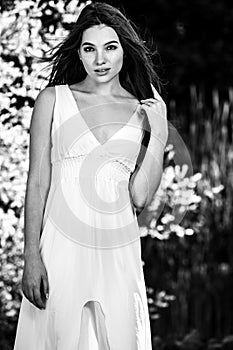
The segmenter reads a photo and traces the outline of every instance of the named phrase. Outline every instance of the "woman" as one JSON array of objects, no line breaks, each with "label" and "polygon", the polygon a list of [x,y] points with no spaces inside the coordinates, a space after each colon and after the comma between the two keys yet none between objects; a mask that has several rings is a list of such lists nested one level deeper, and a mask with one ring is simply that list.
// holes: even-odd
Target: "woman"
[{"label": "woman", "polygon": [[[150,58],[150,54],[126,17],[117,9],[107,4],[97,2],[86,6],[82,11],[73,30],[49,59],[53,67],[48,86],[38,94],[34,108],[30,129],[30,162],[25,204],[25,226],[24,269],[22,283],[23,296],[17,328],[14,350],[74,350],[98,349],[105,350],[151,350],[151,335],[145,285],[141,257],[140,235],[136,214],[150,202],[159,185],[162,173],[163,155],[167,139],[166,106],[153,85],[160,86]],[[149,137],[142,161],[137,165],[145,137],[149,133]]]}]

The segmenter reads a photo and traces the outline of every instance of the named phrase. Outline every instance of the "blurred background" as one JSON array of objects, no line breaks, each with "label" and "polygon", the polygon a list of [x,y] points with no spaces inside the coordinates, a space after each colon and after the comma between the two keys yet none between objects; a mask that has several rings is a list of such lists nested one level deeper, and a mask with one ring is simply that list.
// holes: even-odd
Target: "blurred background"
[{"label": "blurred background", "polygon": [[[232,123],[233,119],[233,49],[232,44],[233,22],[233,3],[228,0],[198,0],[194,1],[184,0],[105,1],[118,7],[138,26],[141,37],[158,52],[154,57],[154,64],[163,83],[162,96],[167,105],[169,125],[169,137],[165,154],[163,178],[157,196],[147,212],[147,217],[141,220],[142,244],[142,257],[146,283],[154,350],[167,349],[233,349],[233,175]],[[34,102],[49,72],[41,70],[46,66],[34,59],[33,55],[41,56],[45,51],[59,43],[71,28],[83,6],[90,2],[62,0],[58,1],[22,1],[2,0],[0,18],[1,37],[0,78],[0,110],[1,114],[0,155],[1,172],[0,177],[0,350],[13,349],[17,319],[22,296],[21,285],[22,269],[24,200],[28,167],[29,126]],[[161,213],[159,204],[162,200],[165,204]],[[182,219],[176,221],[178,214]]]}]

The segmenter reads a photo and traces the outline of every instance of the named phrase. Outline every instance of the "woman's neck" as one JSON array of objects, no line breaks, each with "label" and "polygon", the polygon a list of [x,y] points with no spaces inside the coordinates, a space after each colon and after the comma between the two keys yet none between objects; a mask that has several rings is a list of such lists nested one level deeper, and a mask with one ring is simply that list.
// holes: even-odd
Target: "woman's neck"
[{"label": "woman's neck", "polygon": [[118,77],[115,78],[108,82],[99,83],[95,81],[88,76],[80,83],[79,84],[80,88],[90,93],[100,96],[109,96],[120,95],[125,92],[124,91],[124,90],[120,84],[119,79]]}]

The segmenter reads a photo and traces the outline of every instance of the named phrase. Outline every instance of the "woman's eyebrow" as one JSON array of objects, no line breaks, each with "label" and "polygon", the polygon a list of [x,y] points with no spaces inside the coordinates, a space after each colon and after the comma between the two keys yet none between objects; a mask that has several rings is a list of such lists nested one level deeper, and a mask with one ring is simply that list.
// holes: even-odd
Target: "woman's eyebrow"
[{"label": "woman's eyebrow", "polygon": [[[87,45],[96,46],[92,43],[88,42],[84,42],[82,45],[82,46]],[[112,43],[117,43],[117,44],[120,42],[113,40],[111,41],[110,41],[104,44],[105,45]]]}]

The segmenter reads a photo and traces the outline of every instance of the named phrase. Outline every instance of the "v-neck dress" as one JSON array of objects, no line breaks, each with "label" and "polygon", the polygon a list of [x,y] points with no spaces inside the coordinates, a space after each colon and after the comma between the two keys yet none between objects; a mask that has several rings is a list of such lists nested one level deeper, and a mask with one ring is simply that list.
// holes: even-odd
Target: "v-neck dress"
[{"label": "v-neck dress", "polygon": [[[47,271],[49,284],[49,297],[45,309],[41,310],[36,307],[23,295],[18,321],[14,350],[151,350],[151,332],[145,282],[141,257],[140,231],[129,191],[129,179],[134,170],[144,134],[142,117],[138,112],[140,103],[128,122],[121,127],[103,145],[88,127],[80,111],[70,88],[66,85],[55,85],[56,99],[53,114],[51,134],[51,182],[44,213],[40,241],[40,252]],[[44,176],[42,168],[40,176]]]}]

